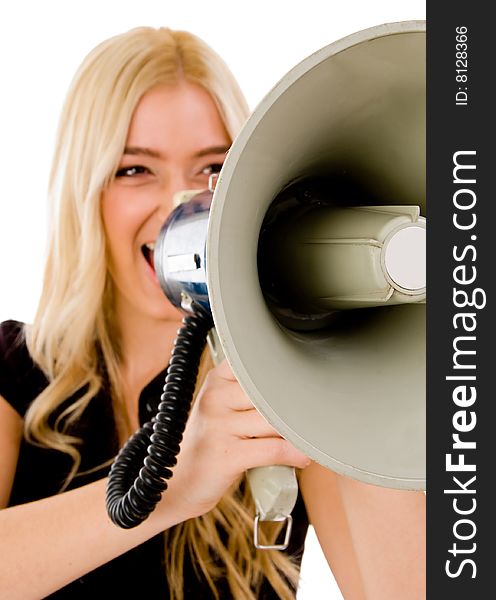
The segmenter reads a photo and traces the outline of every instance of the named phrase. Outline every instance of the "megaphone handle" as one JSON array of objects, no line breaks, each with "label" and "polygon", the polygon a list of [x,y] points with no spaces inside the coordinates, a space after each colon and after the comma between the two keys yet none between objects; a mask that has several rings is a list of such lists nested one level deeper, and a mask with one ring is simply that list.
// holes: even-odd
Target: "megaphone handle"
[{"label": "megaphone handle", "polygon": [[[248,470],[247,475],[252,495],[256,508],[256,514],[254,522],[254,544],[257,549],[273,549],[284,550],[288,546],[292,525],[291,513],[295,505],[298,493],[298,486],[294,467],[273,465],[265,467],[258,467]],[[260,542],[259,526],[261,522],[279,522],[286,521],[286,529],[284,540],[281,544],[265,545]],[[213,327],[208,334],[207,340],[214,364],[218,365],[225,357],[217,332]]]}]

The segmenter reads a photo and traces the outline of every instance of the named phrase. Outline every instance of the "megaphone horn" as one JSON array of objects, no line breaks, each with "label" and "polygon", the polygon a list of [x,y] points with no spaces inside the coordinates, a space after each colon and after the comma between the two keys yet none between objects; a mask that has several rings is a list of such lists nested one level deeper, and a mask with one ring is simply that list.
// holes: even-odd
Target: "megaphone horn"
[{"label": "megaphone horn", "polygon": [[[215,323],[225,353],[242,387],[266,419],[299,449],[324,466],[363,481],[393,488],[425,489],[425,185],[425,22],[409,22],[384,25],[363,31],[321,49],[291,70],[261,102],[232,146],[217,184],[210,212],[206,255],[209,299]],[[367,246],[352,243],[357,238],[375,240]],[[348,243],[335,244],[337,238],[348,238]],[[360,310],[341,310],[355,305]]]}]

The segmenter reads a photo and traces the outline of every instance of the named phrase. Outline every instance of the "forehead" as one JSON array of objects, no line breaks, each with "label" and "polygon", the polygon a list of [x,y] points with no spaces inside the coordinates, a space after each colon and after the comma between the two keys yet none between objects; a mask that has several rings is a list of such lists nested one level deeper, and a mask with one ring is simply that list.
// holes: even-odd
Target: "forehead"
[{"label": "forehead", "polygon": [[185,82],[172,86],[160,85],[148,91],[140,100],[131,119],[127,140],[127,145],[161,148],[168,145],[172,147],[183,145],[224,144],[230,141],[224,124],[214,101],[209,93],[199,85]]}]

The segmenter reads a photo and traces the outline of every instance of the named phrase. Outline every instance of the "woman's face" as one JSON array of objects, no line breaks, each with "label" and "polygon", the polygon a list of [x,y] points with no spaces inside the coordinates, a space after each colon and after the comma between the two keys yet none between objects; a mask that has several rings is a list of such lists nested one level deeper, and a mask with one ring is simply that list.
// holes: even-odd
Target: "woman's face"
[{"label": "woman's face", "polygon": [[202,87],[181,81],[177,86],[157,86],[145,94],[138,104],[130,124],[125,149],[115,176],[103,195],[102,212],[110,256],[110,269],[115,284],[118,309],[124,309],[125,314],[139,313],[155,319],[176,319],[180,317],[179,311],[168,302],[159,285],[153,267],[153,246],[163,223],[171,211],[173,195],[178,191],[186,189],[207,189],[210,174],[219,171],[230,144],[230,139],[213,100]]}]

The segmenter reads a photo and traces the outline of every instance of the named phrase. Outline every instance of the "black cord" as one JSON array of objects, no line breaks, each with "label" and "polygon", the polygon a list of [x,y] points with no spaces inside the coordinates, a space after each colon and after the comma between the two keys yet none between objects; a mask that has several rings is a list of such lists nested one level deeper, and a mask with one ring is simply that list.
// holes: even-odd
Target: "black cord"
[{"label": "black cord", "polygon": [[107,512],[112,521],[120,527],[128,529],[136,526],[146,519],[153,510],[168,486],[167,482],[172,476],[171,468],[175,465],[190,409],[196,383],[201,355],[204,348],[208,332],[213,325],[212,319],[203,312],[198,311],[183,318],[183,326],[178,332],[166,378],[163,392],[156,416],[144,425],[131,437],[120,451],[110,470],[106,495]]}]

